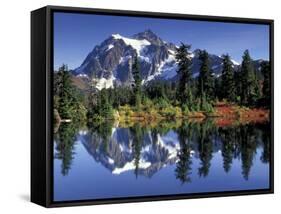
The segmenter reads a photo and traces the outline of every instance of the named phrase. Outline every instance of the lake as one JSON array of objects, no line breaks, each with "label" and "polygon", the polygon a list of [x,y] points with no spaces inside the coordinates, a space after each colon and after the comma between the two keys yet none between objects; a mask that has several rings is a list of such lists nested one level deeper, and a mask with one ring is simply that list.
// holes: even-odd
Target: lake
[{"label": "lake", "polygon": [[141,196],[148,196],[176,194],[265,189],[269,189],[270,129],[270,123],[220,125],[214,120],[206,120],[202,121],[162,121],[155,124],[131,123],[119,124],[108,122],[94,126],[84,127],[74,124],[61,124],[54,136],[54,201],[99,199]]}]

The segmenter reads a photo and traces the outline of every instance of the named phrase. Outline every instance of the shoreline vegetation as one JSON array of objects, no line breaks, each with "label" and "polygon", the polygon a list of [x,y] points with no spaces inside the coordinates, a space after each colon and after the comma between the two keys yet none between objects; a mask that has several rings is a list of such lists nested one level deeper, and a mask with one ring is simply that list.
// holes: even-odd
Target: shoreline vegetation
[{"label": "shoreline vegetation", "polygon": [[142,84],[141,69],[137,55],[132,57],[132,71],[133,81],[131,85],[117,86],[113,88],[104,88],[98,91],[95,80],[90,81],[87,90],[82,90],[74,85],[71,74],[65,64],[58,71],[54,73],[54,123],[56,128],[61,122],[68,123],[86,123],[93,126],[107,121],[116,122],[121,124],[140,123],[146,124],[153,123],[160,123],[164,121],[191,120],[202,122],[210,118],[214,120],[216,125],[221,126],[227,126],[238,123],[243,124],[268,122],[270,118],[270,62],[265,62],[262,64],[258,76],[258,72],[254,67],[248,49],[244,53],[242,62],[238,71],[234,71],[231,60],[230,55],[223,55],[223,68],[220,76],[215,76],[210,65],[208,52],[204,50],[199,52],[199,57],[201,64],[198,77],[192,77],[191,68],[192,64],[190,54],[190,45],[183,44],[176,50],[176,59],[178,66],[178,81],[152,81],[146,84]]},{"label": "shoreline vegetation", "polygon": [[149,112],[147,111],[135,111],[129,106],[121,106],[114,114],[114,120],[121,121],[159,121],[164,120],[185,119],[189,120],[195,119],[202,120],[207,119],[218,118],[230,120],[235,120],[247,122],[263,121],[267,121],[269,118],[269,110],[260,108],[259,109],[255,108],[240,107],[236,105],[227,104],[227,103],[220,102],[215,104],[211,112],[201,111],[184,111],[178,107],[171,107],[157,109],[151,108]]},{"label": "shoreline vegetation", "polygon": [[[133,126],[136,122],[144,126],[156,126],[159,122],[168,123],[173,122],[177,123],[177,121],[180,123],[186,121],[194,123],[201,123],[207,120],[213,120],[215,125],[219,127],[232,126],[239,124],[260,123],[264,123],[269,121],[269,117],[270,113],[268,109],[260,108],[252,108],[242,107],[221,102],[214,105],[214,111],[212,112],[195,111],[191,112],[186,112],[182,111],[180,107],[169,107],[166,109],[153,109],[149,112],[141,111],[134,111],[134,108],[128,106],[119,106],[121,107],[113,112],[113,117],[109,118],[97,118],[90,121],[80,121],[81,123],[96,124],[102,124],[106,122],[117,124],[123,127]],[[55,126],[59,126],[61,122],[62,123],[69,123],[73,122],[69,119],[61,119],[56,109],[55,111],[55,121],[54,122]]]}]

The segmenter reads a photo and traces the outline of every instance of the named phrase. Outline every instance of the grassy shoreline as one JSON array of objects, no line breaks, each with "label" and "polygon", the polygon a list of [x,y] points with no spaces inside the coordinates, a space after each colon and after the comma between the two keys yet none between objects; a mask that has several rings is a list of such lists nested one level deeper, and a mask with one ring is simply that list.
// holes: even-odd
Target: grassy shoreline
[{"label": "grassy shoreline", "polygon": [[184,111],[178,107],[171,107],[159,109],[155,109],[153,108],[149,111],[145,111],[142,109],[139,111],[134,111],[131,107],[127,106],[122,106],[116,111],[114,115],[114,119],[122,122],[125,121],[160,121],[164,120],[185,119],[192,119],[200,121],[208,118],[212,118],[232,121],[234,120],[239,121],[243,123],[250,122],[261,122],[269,120],[269,110],[261,108],[250,108],[242,107],[235,105],[221,103],[217,103],[219,104],[214,105],[214,109],[212,112],[196,111]]},{"label": "grassy shoreline", "polygon": [[[110,118],[101,118],[103,117],[94,118],[83,122],[87,122],[94,125],[101,124],[108,121],[109,122],[115,123],[126,127],[137,123],[144,126],[155,126],[160,123],[164,125],[167,123],[174,123],[179,124],[185,121],[188,121],[197,123],[201,123],[209,119],[213,120],[217,127],[232,126],[237,124],[260,123],[269,122],[270,111],[268,109],[258,108],[248,108],[235,105],[227,103],[219,102],[214,105],[212,112],[200,111],[183,111],[180,107],[174,106],[169,106],[162,108],[157,108],[154,106],[142,106],[138,109],[132,106],[127,105],[118,107],[120,108],[114,110],[113,116]],[[59,126],[60,123],[64,123],[68,120],[60,119],[60,118],[57,111],[55,111],[56,118],[59,118],[60,120],[54,122]]]}]

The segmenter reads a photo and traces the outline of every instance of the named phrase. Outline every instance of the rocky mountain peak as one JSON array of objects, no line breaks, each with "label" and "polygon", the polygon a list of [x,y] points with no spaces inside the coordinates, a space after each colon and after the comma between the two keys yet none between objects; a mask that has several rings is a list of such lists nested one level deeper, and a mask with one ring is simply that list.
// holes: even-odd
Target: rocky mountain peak
[{"label": "rocky mountain peak", "polygon": [[195,49],[193,52],[194,56],[198,57],[200,53],[202,50],[200,49]]},{"label": "rocky mountain peak", "polygon": [[144,39],[148,41],[152,44],[157,45],[163,45],[164,43],[162,39],[155,34],[152,30],[148,29],[144,31],[136,34],[132,36],[134,37],[131,38],[142,40]]}]

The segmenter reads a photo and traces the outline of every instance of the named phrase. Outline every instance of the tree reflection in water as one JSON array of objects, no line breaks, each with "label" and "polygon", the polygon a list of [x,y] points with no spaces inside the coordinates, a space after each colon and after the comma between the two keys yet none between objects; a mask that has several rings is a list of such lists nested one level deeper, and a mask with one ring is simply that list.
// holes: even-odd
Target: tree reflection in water
[{"label": "tree reflection in water", "polygon": [[179,143],[180,145],[180,150],[177,155],[178,159],[177,165],[175,170],[176,178],[180,180],[182,183],[191,182],[191,180],[189,176],[191,173],[191,166],[192,162],[191,157],[191,141],[192,133],[193,129],[191,127],[191,123],[183,123],[183,125],[177,129]]},{"label": "tree reflection in water", "polygon": [[[213,120],[207,120],[202,122],[193,122],[185,121],[180,124],[170,121],[161,122],[155,126],[143,125],[141,123],[120,127],[115,127],[112,121],[89,127],[86,135],[80,136],[78,127],[72,124],[61,124],[58,131],[54,136],[55,146],[54,158],[61,160],[61,175],[67,175],[71,168],[72,163],[75,156],[74,149],[75,140],[81,141],[91,156],[98,162],[113,173],[121,173],[125,170],[134,170],[136,178],[140,175],[151,177],[167,165],[175,165],[175,178],[181,181],[182,184],[191,182],[191,173],[196,173],[192,168],[193,160],[198,159],[200,163],[197,171],[198,177],[207,177],[210,170],[214,154],[221,152],[222,161],[221,166],[215,167],[223,167],[225,173],[230,173],[234,159],[241,159],[241,173],[245,180],[249,179],[251,169],[256,153],[258,147],[262,148],[262,152],[259,158],[263,163],[268,163],[270,158],[270,123],[258,124],[234,124],[233,126],[217,127]],[[135,168],[124,168],[131,166]]]},{"label": "tree reflection in water", "polygon": [[71,168],[72,162],[74,158],[74,144],[76,140],[76,134],[78,130],[78,126],[76,126],[71,123],[64,123],[60,125],[58,132],[54,134],[55,144],[55,149],[54,158],[61,160],[61,171],[62,175],[66,176]]}]

